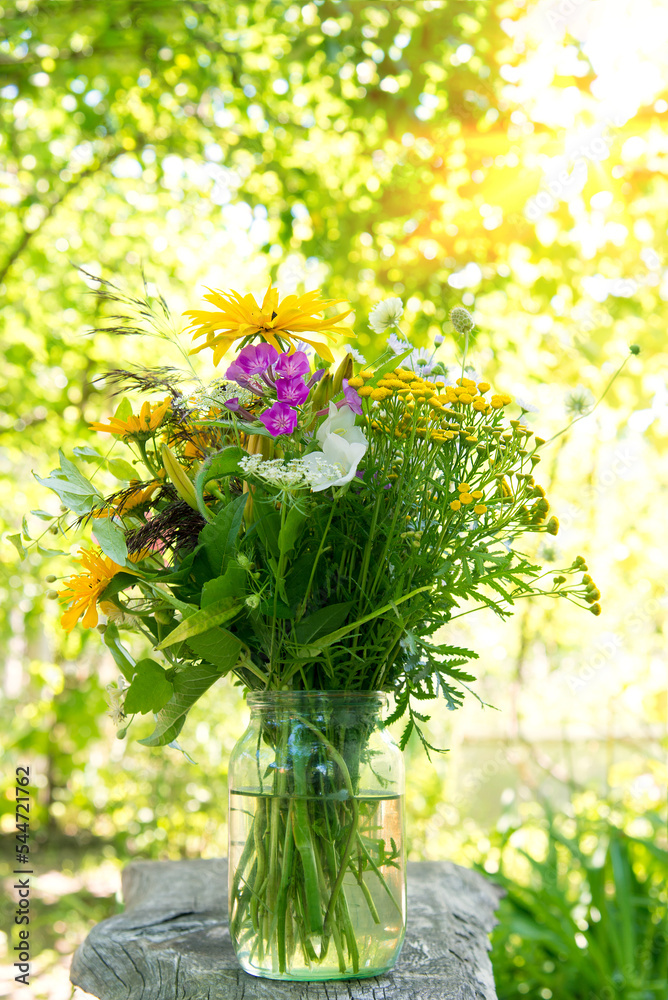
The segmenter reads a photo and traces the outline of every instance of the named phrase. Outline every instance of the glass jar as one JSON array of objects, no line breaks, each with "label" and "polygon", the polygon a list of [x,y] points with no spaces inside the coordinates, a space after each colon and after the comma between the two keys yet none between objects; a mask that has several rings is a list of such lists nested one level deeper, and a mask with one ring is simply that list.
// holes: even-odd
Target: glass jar
[{"label": "glass jar", "polygon": [[405,934],[406,893],[403,836],[404,767],[402,754],[382,723],[381,714],[387,703],[386,695],[376,692],[270,692],[249,694],[250,725],[233,750],[229,767],[229,883],[230,933],[240,965],[252,975],[275,979],[308,981],[371,977],[389,970],[397,960]]}]

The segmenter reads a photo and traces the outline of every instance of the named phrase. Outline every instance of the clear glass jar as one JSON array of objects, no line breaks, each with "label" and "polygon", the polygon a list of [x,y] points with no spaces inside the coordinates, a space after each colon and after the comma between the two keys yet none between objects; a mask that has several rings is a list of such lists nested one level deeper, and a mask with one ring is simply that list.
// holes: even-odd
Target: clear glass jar
[{"label": "clear glass jar", "polygon": [[234,748],[229,764],[229,879],[230,933],[240,965],[250,974],[273,979],[313,981],[377,976],[391,968],[399,956],[405,933],[406,895],[403,832],[404,769],[402,753],[382,724],[381,713],[387,700],[383,693],[303,691],[249,694],[250,725]]}]

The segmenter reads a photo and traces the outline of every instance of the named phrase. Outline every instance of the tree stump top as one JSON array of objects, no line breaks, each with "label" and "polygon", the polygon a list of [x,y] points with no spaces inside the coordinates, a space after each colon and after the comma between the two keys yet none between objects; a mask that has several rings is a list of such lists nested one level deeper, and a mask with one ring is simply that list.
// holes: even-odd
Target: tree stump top
[{"label": "tree stump top", "polygon": [[417,862],[408,864],[408,921],[406,938],[399,961],[391,973],[375,978],[314,983],[273,981],[249,976],[238,966],[230,938],[227,917],[227,861],[216,859],[167,862],[134,862],[126,867],[121,878],[126,911],[96,925],[74,955],[70,975],[72,983],[101,1000],[290,1000],[497,1000],[489,954],[488,934],[496,923],[494,913],[503,892],[478,874],[448,862]]}]

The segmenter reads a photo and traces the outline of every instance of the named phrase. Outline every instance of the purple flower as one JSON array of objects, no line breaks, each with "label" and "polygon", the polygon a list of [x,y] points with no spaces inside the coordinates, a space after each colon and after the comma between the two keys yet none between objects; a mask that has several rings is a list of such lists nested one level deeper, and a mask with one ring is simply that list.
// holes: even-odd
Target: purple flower
[{"label": "purple flower", "polygon": [[355,414],[361,415],[363,411],[362,410],[361,398],[355,388],[349,386],[347,379],[343,379],[343,387],[345,402]]},{"label": "purple flower", "polygon": [[255,419],[251,413],[245,408],[240,405],[238,397],[235,397],[224,402],[223,405],[230,411],[239,415],[244,420],[252,421]]},{"label": "purple flower", "polygon": [[259,416],[260,420],[274,437],[283,434],[290,434],[296,429],[298,421],[297,411],[283,402],[276,402],[272,407]]},{"label": "purple flower", "polygon": [[256,346],[248,346],[242,349],[227,371],[225,377],[235,381],[239,375],[246,379],[250,376],[264,373],[279,357],[278,353],[272,345],[266,344],[260,344]]},{"label": "purple flower", "polygon": [[310,365],[307,357],[305,353],[301,351],[297,351],[293,353],[285,353],[281,354],[276,363],[274,369],[276,374],[284,378],[292,379],[307,374],[310,370]]},{"label": "purple flower", "polygon": [[276,384],[277,397],[279,402],[289,403],[294,406],[303,404],[309,395],[309,387],[305,384],[302,376],[291,378],[281,378],[277,379]]}]

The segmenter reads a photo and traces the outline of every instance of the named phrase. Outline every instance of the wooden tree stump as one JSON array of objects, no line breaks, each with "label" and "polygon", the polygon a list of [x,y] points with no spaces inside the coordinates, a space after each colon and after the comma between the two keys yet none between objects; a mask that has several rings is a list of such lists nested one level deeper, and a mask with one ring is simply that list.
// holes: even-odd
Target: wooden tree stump
[{"label": "wooden tree stump", "polygon": [[128,865],[121,876],[126,911],[97,925],[74,954],[70,976],[72,983],[101,1000],[318,1000],[497,1000],[490,961],[488,935],[496,922],[494,913],[503,892],[478,874],[447,862],[421,862],[408,864],[408,932],[399,962],[389,974],[375,978],[314,983],[273,981],[249,976],[238,967],[229,935],[227,916],[227,861],[218,859],[169,862],[138,862]]}]

